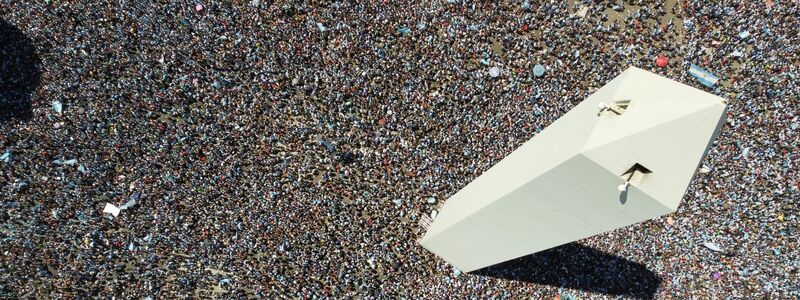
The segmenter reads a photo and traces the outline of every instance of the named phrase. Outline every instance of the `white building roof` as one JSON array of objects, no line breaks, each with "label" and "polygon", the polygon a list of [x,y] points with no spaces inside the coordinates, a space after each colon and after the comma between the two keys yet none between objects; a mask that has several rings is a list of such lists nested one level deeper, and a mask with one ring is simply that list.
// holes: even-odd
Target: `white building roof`
[{"label": "white building roof", "polygon": [[[725,104],[722,98],[632,66],[608,83],[447,200],[427,232],[420,241],[421,245],[463,271],[467,272],[660,216],[675,211],[697,168],[725,119]],[[651,173],[636,173],[625,193],[615,189],[629,177],[625,173],[637,164]],[[601,101],[614,109],[599,114]]]}]

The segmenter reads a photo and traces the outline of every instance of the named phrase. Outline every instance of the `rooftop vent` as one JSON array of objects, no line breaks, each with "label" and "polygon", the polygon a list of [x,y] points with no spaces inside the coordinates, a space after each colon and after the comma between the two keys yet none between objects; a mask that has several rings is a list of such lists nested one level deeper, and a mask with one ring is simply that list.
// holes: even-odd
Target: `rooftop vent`
[{"label": "rooftop vent", "polygon": [[636,163],[619,177],[628,182],[634,185],[641,183],[644,178],[647,174],[652,173],[650,170],[638,163]]},{"label": "rooftop vent", "polygon": [[615,116],[622,115],[627,109],[631,101],[631,100],[627,99],[623,99],[625,100],[621,100],[613,101],[610,105],[603,102],[599,103],[598,106],[599,109],[598,116]]}]

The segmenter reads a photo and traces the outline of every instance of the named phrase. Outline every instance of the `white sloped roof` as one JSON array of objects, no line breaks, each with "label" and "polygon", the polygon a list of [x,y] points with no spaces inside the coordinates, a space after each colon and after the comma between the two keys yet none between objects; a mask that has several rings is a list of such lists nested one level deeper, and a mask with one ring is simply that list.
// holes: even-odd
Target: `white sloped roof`
[{"label": "white sloped roof", "polygon": [[[675,211],[696,169],[724,120],[725,104],[722,98],[637,68],[630,67],[447,200],[431,226],[419,243],[463,271],[470,271],[642,221]],[[615,187],[626,180],[619,177],[637,163],[651,171],[629,187],[623,196]],[[610,104],[620,100],[630,100],[622,115],[608,114],[598,115],[600,102]]]}]

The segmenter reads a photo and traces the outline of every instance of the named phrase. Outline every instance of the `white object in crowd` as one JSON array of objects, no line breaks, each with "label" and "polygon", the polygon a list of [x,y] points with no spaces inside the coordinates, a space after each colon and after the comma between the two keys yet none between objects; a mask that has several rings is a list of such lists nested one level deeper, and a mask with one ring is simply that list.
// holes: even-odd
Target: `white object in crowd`
[{"label": "white object in crowd", "polygon": [[705,174],[710,172],[710,168],[704,165],[700,168],[699,173]]},{"label": "white object in crowd", "polygon": [[58,160],[54,160],[53,163],[63,165],[67,165],[71,166],[76,164],[77,163],[77,159],[70,159],[66,160],[56,159]]},{"label": "white object in crowd", "polygon": [[500,69],[496,67],[491,67],[489,70],[489,75],[494,78],[498,77],[500,74]]},{"label": "white object in crowd", "polygon": [[716,252],[722,252],[722,249],[714,243],[710,242],[706,242],[702,244],[709,249]]},{"label": "white object in crowd", "polygon": [[52,102],[52,107],[54,111],[60,114],[61,113],[62,113],[63,106],[61,102],[56,100]]},{"label": "white object in crowd", "polygon": [[108,213],[116,217],[118,216],[120,212],[120,208],[119,208],[112,204],[108,203],[106,203],[103,213]]}]

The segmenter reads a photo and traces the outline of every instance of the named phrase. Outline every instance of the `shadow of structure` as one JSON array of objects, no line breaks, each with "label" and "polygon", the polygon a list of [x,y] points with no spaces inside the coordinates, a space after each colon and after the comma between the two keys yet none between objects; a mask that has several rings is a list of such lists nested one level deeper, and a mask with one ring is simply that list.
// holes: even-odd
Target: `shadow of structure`
[{"label": "shadow of structure", "polygon": [[587,291],[617,296],[623,296],[644,299],[653,299],[657,290],[661,283],[661,278],[641,264],[585,246],[575,243],[570,243],[503,263],[474,271],[473,274],[492,277]]},{"label": "shadow of structure", "polygon": [[41,62],[36,52],[36,48],[30,39],[18,28],[4,20],[0,20],[0,124],[12,119],[30,120],[32,113],[31,98],[41,82]]}]

